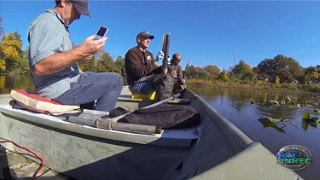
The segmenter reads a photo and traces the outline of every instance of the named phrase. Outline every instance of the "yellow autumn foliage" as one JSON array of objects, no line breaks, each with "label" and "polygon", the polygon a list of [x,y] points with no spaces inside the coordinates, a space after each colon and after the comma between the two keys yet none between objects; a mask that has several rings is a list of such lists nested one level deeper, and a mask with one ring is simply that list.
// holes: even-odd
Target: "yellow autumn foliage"
[{"label": "yellow autumn foliage", "polygon": [[318,79],[318,72],[316,71],[314,71],[309,74],[311,80],[315,80]]},{"label": "yellow autumn foliage", "polygon": [[0,76],[0,88],[4,88],[5,80],[5,76]]},{"label": "yellow autumn foliage", "polygon": [[79,63],[79,67],[83,72],[85,69],[86,64],[84,63]]},{"label": "yellow autumn foliage", "polygon": [[278,76],[275,77],[275,82],[276,84],[280,84],[280,77]]},{"label": "yellow autumn foliage", "polygon": [[5,57],[3,58],[8,59],[13,59],[18,60],[22,58],[21,56],[22,42],[19,35],[15,33],[9,33],[9,35],[3,35],[2,39],[0,42],[1,50],[3,51],[0,53],[3,53]]},{"label": "yellow autumn foliage", "polygon": [[251,66],[247,64],[246,63],[245,68],[248,73],[252,73],[253,71],[251,67],[249,67]]},{"label": "yellow autumn foliage", "polygon": [[5,61],[1,59],[0,60],[0,72],[4,72],[6,69]]}]

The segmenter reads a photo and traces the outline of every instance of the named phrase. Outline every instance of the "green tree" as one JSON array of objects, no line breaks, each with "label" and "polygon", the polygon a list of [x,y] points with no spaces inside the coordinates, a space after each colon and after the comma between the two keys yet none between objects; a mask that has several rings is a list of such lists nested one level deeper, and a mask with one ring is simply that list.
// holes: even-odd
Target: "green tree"
[{"label": "green tree", "polygon": [[263,81],[267,79],[268,79],[268,77],[267,73],[257,73],[257,79],[259,80],[263,80]]},{"label": "green tree", "polygon": [[310,77],[310,81],[314,81],[314,80],[318,79],[318,68],[313,66],[310,66],[304,69],[304,74]]},{"label": "green tree", "polygon": [[236,73],[237,77],[238,77],[243,80],[253,80],[254,76],[254,74],[252,68],[242,60],[241,60],[238,65],[235,66]]},{"label": "green tree", "polygon": [[187,70],[187,77],[190,78],[199,79],[203,79],[207,80],[211,77],[210,76],[209,72],[205,71],[204,68],[196,66],[191,65]]},{"label": "green tree", "polygon": [[[79,66],[82,71],[88,71],[95,72],[96,70],[96,58],[95,54],[92,58],[92,60],[86,63],[84,62],[79,62]],[[79,45],[74,42],[72,42],[73,49],[74,48],[76,48],[80,46],[81,45]],[[100,51],[101,53],[101,50]]]},{"label": "green tree", "polygon": [[229,81],[229,77],[227,72],[224,70],[218,75],[218,79],[219,79],[225,82]]},{"label": "green tree", "polygon": [[125,64],[125,58],[121,56],[117,56],[116,61],[115,59],[115,64],[116,68],[115,68],[117,73],[121,75],[124,79],[126,79],[126,75]]},{"label": "green tree", "polygon": [[303,69],[298,62],[294,59],[290,57],[287,57],[283,55],[277,55],[274,59],[278,65],[279,68],[277,69],[280,69],[288,71],[292,74],[292,77],[296,79],[297,78],[304,74],[303,71]]},{"label": "green tree", "polygon": [[265,73],[273,78],[278,75],[284,77],[285,77],[285,79],[281,79],[281,81],[286,81],[292,79],[290,78],[297,79],[300,77],[304,74],[303,69],[299,64],[297,61],[290,57],[287,57],[283,55],[278,55],[272,59],[266,59],[259,63],[257,67],[259,71],[260,74]]},{"label": "green tree", "polygon": [[220,74],[220,69],[215,65],[207,65],[209,66],[205,66],[203,69],[208,72],[211,77],[214,78]]},{"label": "green tree", "polygon": [[81,65],[80,67],[82,71],[87,71],[96,72],[96,68],[95,64],[96,60],[95,61],[95,56],[93,56],[92,60],[90,62],[82,64]]},{"label": "green tree", "polygon": [[273,66],[275,66],[275,61],[274,63],[273,59],[270,59],[266,58],[266,59],[262,61],[257,65],[257,69],[259,74],[265,73],[269,76],[273,76],[274,74],[274,70],[277,68]]},{"label": "green tree", "polygon": [[109,53],[105,52],[106,53],[102,54],[101,59],[97,60],[96,72],[113,72],[117,71],[115,69],[115,64],[112,58]]},{"label": "green tree", "polygon": [[195,67],[196,73],[196,78],[199,79],[203,79],[208,80],[210,77],[209,73],[206,71],[201,67]]},{"label": "green tree", "polygon": [[195,78],[196,74],[197,74],[196,71],[195,67],[196,66],[192,65],[187,69],[187,77],[191,79],[194,78]]},{"label": "green tree", "polygon": [[27,47],[27,49],[22,52],[22,59],[18,62],[19,70],[18,68],[19,73],[21,73],[25,74],[29,72],[30,72],[29,63],[29,47]]},{"label": "green tree", "polygon": [[303,75],[297,79],[301,84],[306,84],[310,82],[311,80],[309,75],[307,74],[305,74]]},{"label": "green tree", "polygon": [[291,72],[283,69],[278,69],[276,73],[277,75],[280,79],[280,83],[287,82],[287,83],[291,83],[293,80],[294,79],[291,73],[289,73]]}]

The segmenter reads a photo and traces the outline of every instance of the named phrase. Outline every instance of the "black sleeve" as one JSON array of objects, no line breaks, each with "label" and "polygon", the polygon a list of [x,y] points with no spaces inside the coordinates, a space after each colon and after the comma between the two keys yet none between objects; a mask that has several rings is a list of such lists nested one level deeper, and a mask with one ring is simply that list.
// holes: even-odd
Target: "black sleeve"
[{"label": "black sleeve", "polygon": [[139,56],[138,52],[133,50],[129,50],[126,55],[125,58],[125,60],[127,64],[127,66],[135,75],[139,77],[143,77],[143,76],[148,74],[153,71],[152,63],[151,63],[147,65],[143,65],[141,62],[141,58],[144,58]]},{"label": "black sleeve", "polygon": [[161,74],[162,72],[162,67],[160,66],[158,67],[152,71],[152,74]]},{"label": "black sleeve", "polygon": [[178,79],[182,82],[183,77],[182,74],[182,69],[180,65],[179,64],[177,69],[178,71]]}]

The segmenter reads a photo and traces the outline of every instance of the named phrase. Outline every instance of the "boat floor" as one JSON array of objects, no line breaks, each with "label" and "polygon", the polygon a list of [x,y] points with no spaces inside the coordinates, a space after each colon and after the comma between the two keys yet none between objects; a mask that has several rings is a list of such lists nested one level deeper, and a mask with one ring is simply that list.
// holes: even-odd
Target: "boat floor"
[{"label": "boat floor", "polygon": [[[11,175],[11,179],[17,180],[24,179],[24,180],[33,179],[34,174],[40,166],[38,163],[30,159],[29,159],[22,155],[18,153],[6,150],[6,155],[8,163],[8,167],[10,168]],[[74,178],[69,177],[56,171],[52,170],[49,168],[45,166],[43,166],[43,167],[39,172],[37,175],[37,180],[74,180]],[[6,179],[9,178],[5,176],[2,178]],[[4,165],[2,162],[2,166]]]},{"label": "boat floor", "polygon": [[[1,160],[1,166],[3,170],[3,165],[7,164],[10,170],[11,174],[11,179],[15,179],[18,180],[22,179],[26,180],[33,179],[34,174],[40,166],[39,162],[34,161],[30,158],[28,158],[29,154],[22,154],[8,150],[5,150],[5,154],[1,153],[1,159],[2,160],[6,159],[8,163],[4,164]],[[171,138],[194,139],[198,139],[197,127],[186,129],[182,129],[162,130],[162,134],[142,134],[147,135],[160,137]],[[1,105],[1,108],[6,109],[10,111],[22,113],[22,114],[35,116],[46,119],[50,121],[54,121],[62,123],[70,123],[65,120],[66,115],[71,115],[67,114],[56,116],[52,116],[40,113],[37,113],[26,110],[12,108],[12,106],[8,105]],[[37,175],[37,180],[74,180],[74,178],[68,176],[60,173],[49,168],[44,166]],[[77,114],[78,117],[87,118],[108,118],[109,112],[104,112],[88,110],[84,110],[81,114]],[[82,125],[80,126],[85,126],[88,128],[94,128],[90,126]],[[0,144],[0,150],[5,148]],[[131,133],[129,132],[121,132],[124,133]],[[0,171],[0,176],[2,172],[4,172]]]}]

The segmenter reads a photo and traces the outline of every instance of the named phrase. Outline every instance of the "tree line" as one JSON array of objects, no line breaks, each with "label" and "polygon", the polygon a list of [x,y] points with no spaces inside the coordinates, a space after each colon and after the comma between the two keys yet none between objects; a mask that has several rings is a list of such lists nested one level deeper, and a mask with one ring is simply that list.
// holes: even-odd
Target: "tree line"
[{"label": "tree line", "polygon": [[[274,83],[293,83],[308,84],[317,82],[320,70],[320,65],[307,67],[303,67],[293,58],[280,54],[271,59],[267,58],[261,61],[256,67],[252,67],[243,60],[239,61],[237,65],[229,67],[229,69],[224,69],[220,70],[216,65],[209,65],[202,67],[191,65],[186,71],[186,79],[213,80],[217,80],[226,82],[244,80],[252,81],[256,80],[267,81]],[[22,74],[30,74],[30,71],[28,63],[28,48],[22,51],[22,42],[21,37],[18,32],[11,32],[6,35],[2,23],[2,17],[0,17],[0,35],[1,39],[0,44],[0,74],[13,74],[17,73]],[[114,72],[120,74],[126,81],[126,75],[124,66],[125,62],[124,57],[120,56],[120,55],[114,58],[107,52],[101,49],[94,55],[93,60],[85,64],[79,64],[81,69],[84,71],[103,72]],[[74,47],[80,46],[74,43],[73,42]]]}]

